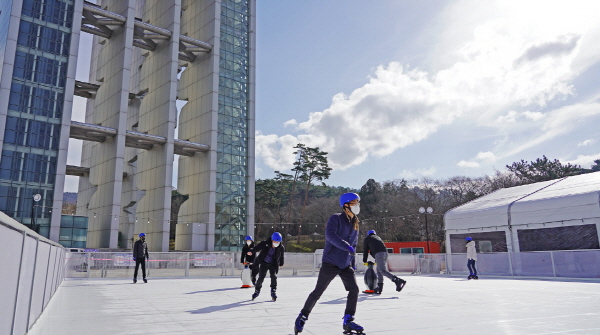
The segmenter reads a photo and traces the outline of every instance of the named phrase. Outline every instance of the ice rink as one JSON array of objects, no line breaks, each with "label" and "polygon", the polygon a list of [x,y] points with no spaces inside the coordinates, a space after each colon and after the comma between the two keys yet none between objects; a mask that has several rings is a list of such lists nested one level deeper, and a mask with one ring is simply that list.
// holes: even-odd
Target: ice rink
[{"label": "ice rink", "polygon": [[[252,289],[240,289],[240,278],[222,278],[180,279],[149,279],[148,283],[133,284],[125,280],[65,280],[45,311],[28,334],[34,335],[111,334],[293,334],[294,321],[316,282],[316,277],[280,277],[277,302],[270,301],[268,277],[261,294],[255,301],[251,301]],[[401,275],[408,283],[402,292],[396,293],[391,282],[386,279],[383,294],[379,296],[360,294],[355,321],[364,327],[366,334],[421,334],[425,335],[458,334],[600,334],[600,281],[585,281],[489,278],[469,281],[462,277]],[[303,334],[342,334],[342,319],[347,295],[340,279],[336,277],[315,307],[306,324]],[[363,277],[358,276],[359,286],[364,291]]]}]

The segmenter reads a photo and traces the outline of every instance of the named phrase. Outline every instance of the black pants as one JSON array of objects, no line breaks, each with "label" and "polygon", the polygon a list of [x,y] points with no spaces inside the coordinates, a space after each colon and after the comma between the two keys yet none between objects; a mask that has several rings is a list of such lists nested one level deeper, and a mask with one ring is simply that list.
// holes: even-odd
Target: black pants
[{"label": "black pants", "polygon": [[139,265],[141,264],[143,278],[145,279],[146,277],[146,273],[145,258],[143,257],[137,257],[135,262],[136,262],[135,266],[134,275],[134,279],[136,279],[137,281],[138,271]]},{"label": "black pants", "polygon": [[309,295],[301,312],[308,316],[312,310],[314,306],[328,286],[331,281],[338,275],[340,276],[345,288],[348,293],[345,314],[355,315],[359,291],[354,271],[349,265],[347,268],[342,269],[330,263],[322,263],[315,289]]},{"label": "black pants", "polygon": [[261,290],[262,284],[266,276],[268,270],[270,275],[271,283],[270,287],[275,290],[277,286],[277,278],[278,266],[275,264],[263,262],[259,264],[254,264],[255,266],[253,270],[253,277],[256,277],[255,271],[259,272],[258,273],[258,280],[256,281],[255,288],[257,290]]}]

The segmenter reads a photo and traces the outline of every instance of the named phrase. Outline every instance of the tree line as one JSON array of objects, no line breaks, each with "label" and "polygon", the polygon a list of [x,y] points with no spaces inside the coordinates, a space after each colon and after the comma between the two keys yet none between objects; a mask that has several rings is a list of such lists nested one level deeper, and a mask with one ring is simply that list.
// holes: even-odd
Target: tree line
[{"label": "tree line", "polygon": [[[445,238],[443,215],[449,210],[500,189],[587,173],[600,171],[600,158],[589,168],[584,168],[578,165],[564,164],[557,160],[551,160],[544,156],[530,162],[522,160],[506,166],[507,171],[495,171],[493,175],[487,175],[476,177],[457,176],[445,179],[422,178],[409,180],[401,179],[380,182],[369,178],[360,189],[327,185],[323,181],[328,178],[331,171],[327,164],[326,152],[299,144],[295,147],[297,158],[293,171],[294,176],[275,171],[275,178],[256,180],[255,231],[257,238],[264,238],[274,230],[282,231],[288,240],[300,244],[300,236],[307,240],[323,240],[325,223],[331,214],[340,211],[338,197],[345,192],[357,192],[361,197],[361,235],[372,228],[386,241],[426,241],[428,232],[430,241],[443,243]],[[311,161],[300,155],[309,149],[320,158],[319,168],[307,169],[305,163]],[[432,214],[418,212],[421,207],[434,209]]]}]

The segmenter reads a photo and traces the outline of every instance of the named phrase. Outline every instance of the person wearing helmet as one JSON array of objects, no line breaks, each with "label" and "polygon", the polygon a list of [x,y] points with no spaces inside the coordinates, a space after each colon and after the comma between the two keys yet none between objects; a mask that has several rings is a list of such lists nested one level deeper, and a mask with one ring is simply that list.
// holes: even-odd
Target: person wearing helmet
[{"label": "person wearing helmet", "polygon": [[250,257],[258,253],[254,260],[254,266],[252,270],[252,277],[255,278],[258,273],[258,278],[255,282],[255,291],[252,296],[253,301],[260,293],[267,271],[269,271],[271,282],[271,295],[273,302],[277,298],[276,294],[277,284],[277,275],[279,268],[284,265],[284,259],[285,247],[281,244],[282,240],[282,235],[278,232],[274,232],[270,238],[257,244],[255,247],[250,249],[248,253]]},{"label": "person wearing helmet", "polygon": [[471,279],[478,279],[477,272],[475,265],[477,259],[476,246],[475,241],[470,237],[465,237],[467,252],[467,266],[469,270],[470,274],[468,277],[469,281]]},{"label": "person wearing helmet", "polygon": [[387,265],[388,253],[385,245],[381,238],[377,235],[375,230],[369,230],[364,241],[363,262],[366,266],[369,253],[370,252],[374,259],[377,265],[376,270],[378,281],[378,285],[374,293],[377,294],[381,294],[383,286],[383,277],[384,275],[394,282],[396,285],[396,291],[400,292],[406,283],[406,281],[394,275],[387,271]]},{"label": "person wearing helmet", "polygon": [[[248,264],[248,266],[251,271],[253,269],[253,265],[254,259],[255,258],[254,254],[250,253],[250,250],[255,247],[255,244],[253,240],[252,236],[246,236],[244,245],[242,249],[240,263],[243,265],[246,261]],[[255,275],[251,277],[253,285],[255,285],[256,279]]]},{"label": "person wearing helmet", "polygon": [[143,280],[147,284],[146,273],[146,259],[149,259],[147,243],[146,244],[145,239],[146,233],[139,233],[139,239],[135,243],[133,249],[133,260],[135,261],[135,265],[133,283],[137,283],[138,269],[141,264]]},{"label": "person wearing helmet", "polygon": [[309,295],[302,309],[295,322],[295,334],[302,332],[309,315],[319,299],[332,280],[339,275],[348,294],[343,320],[344,331],[353,331],[361,334],[364,328],[353,322],[356,309],[359,291],[355,275],[355,253],[358,240],[359,220],[357,216],[360,211],[360,196],[355,193],[346,193],[341,195],[339,201],[342,212],[334,214],[330,217],[325,228],[325,235],[326,239],[323,254],[322,263],[315,288]]}]

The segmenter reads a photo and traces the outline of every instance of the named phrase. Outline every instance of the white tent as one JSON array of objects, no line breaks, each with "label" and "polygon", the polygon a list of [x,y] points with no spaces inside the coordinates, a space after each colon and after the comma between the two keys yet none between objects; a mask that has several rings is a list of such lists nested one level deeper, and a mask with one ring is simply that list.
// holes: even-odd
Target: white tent
[{"label": "white tent", "polygon": [[[444,217],[446,233],[447,245],[450,246],[452,237],[456,240],[464,236],[487,232],[504,232],[507,251],[520,251],[524,245],[519,243],[519,233],[522,239],[533,229],[540,229],[579,226],[587,226],[580,229],[586,229],[586,236],[595,233],[595,243],[598,244],[600,227],[600,172],[596,172],[549,181],[498,190],[447,212]],[[566,234],[567,230],[551,230],[539,231],[538,239],[559,234]],[[576,245],[566,247],[559,243],[562,248],[579,249]],[[530,245],[531,250],[543,250],[538,247]],[[568,233],[577,234],[572,228]],[[587,245],[594,245],[592,240]]]}]

